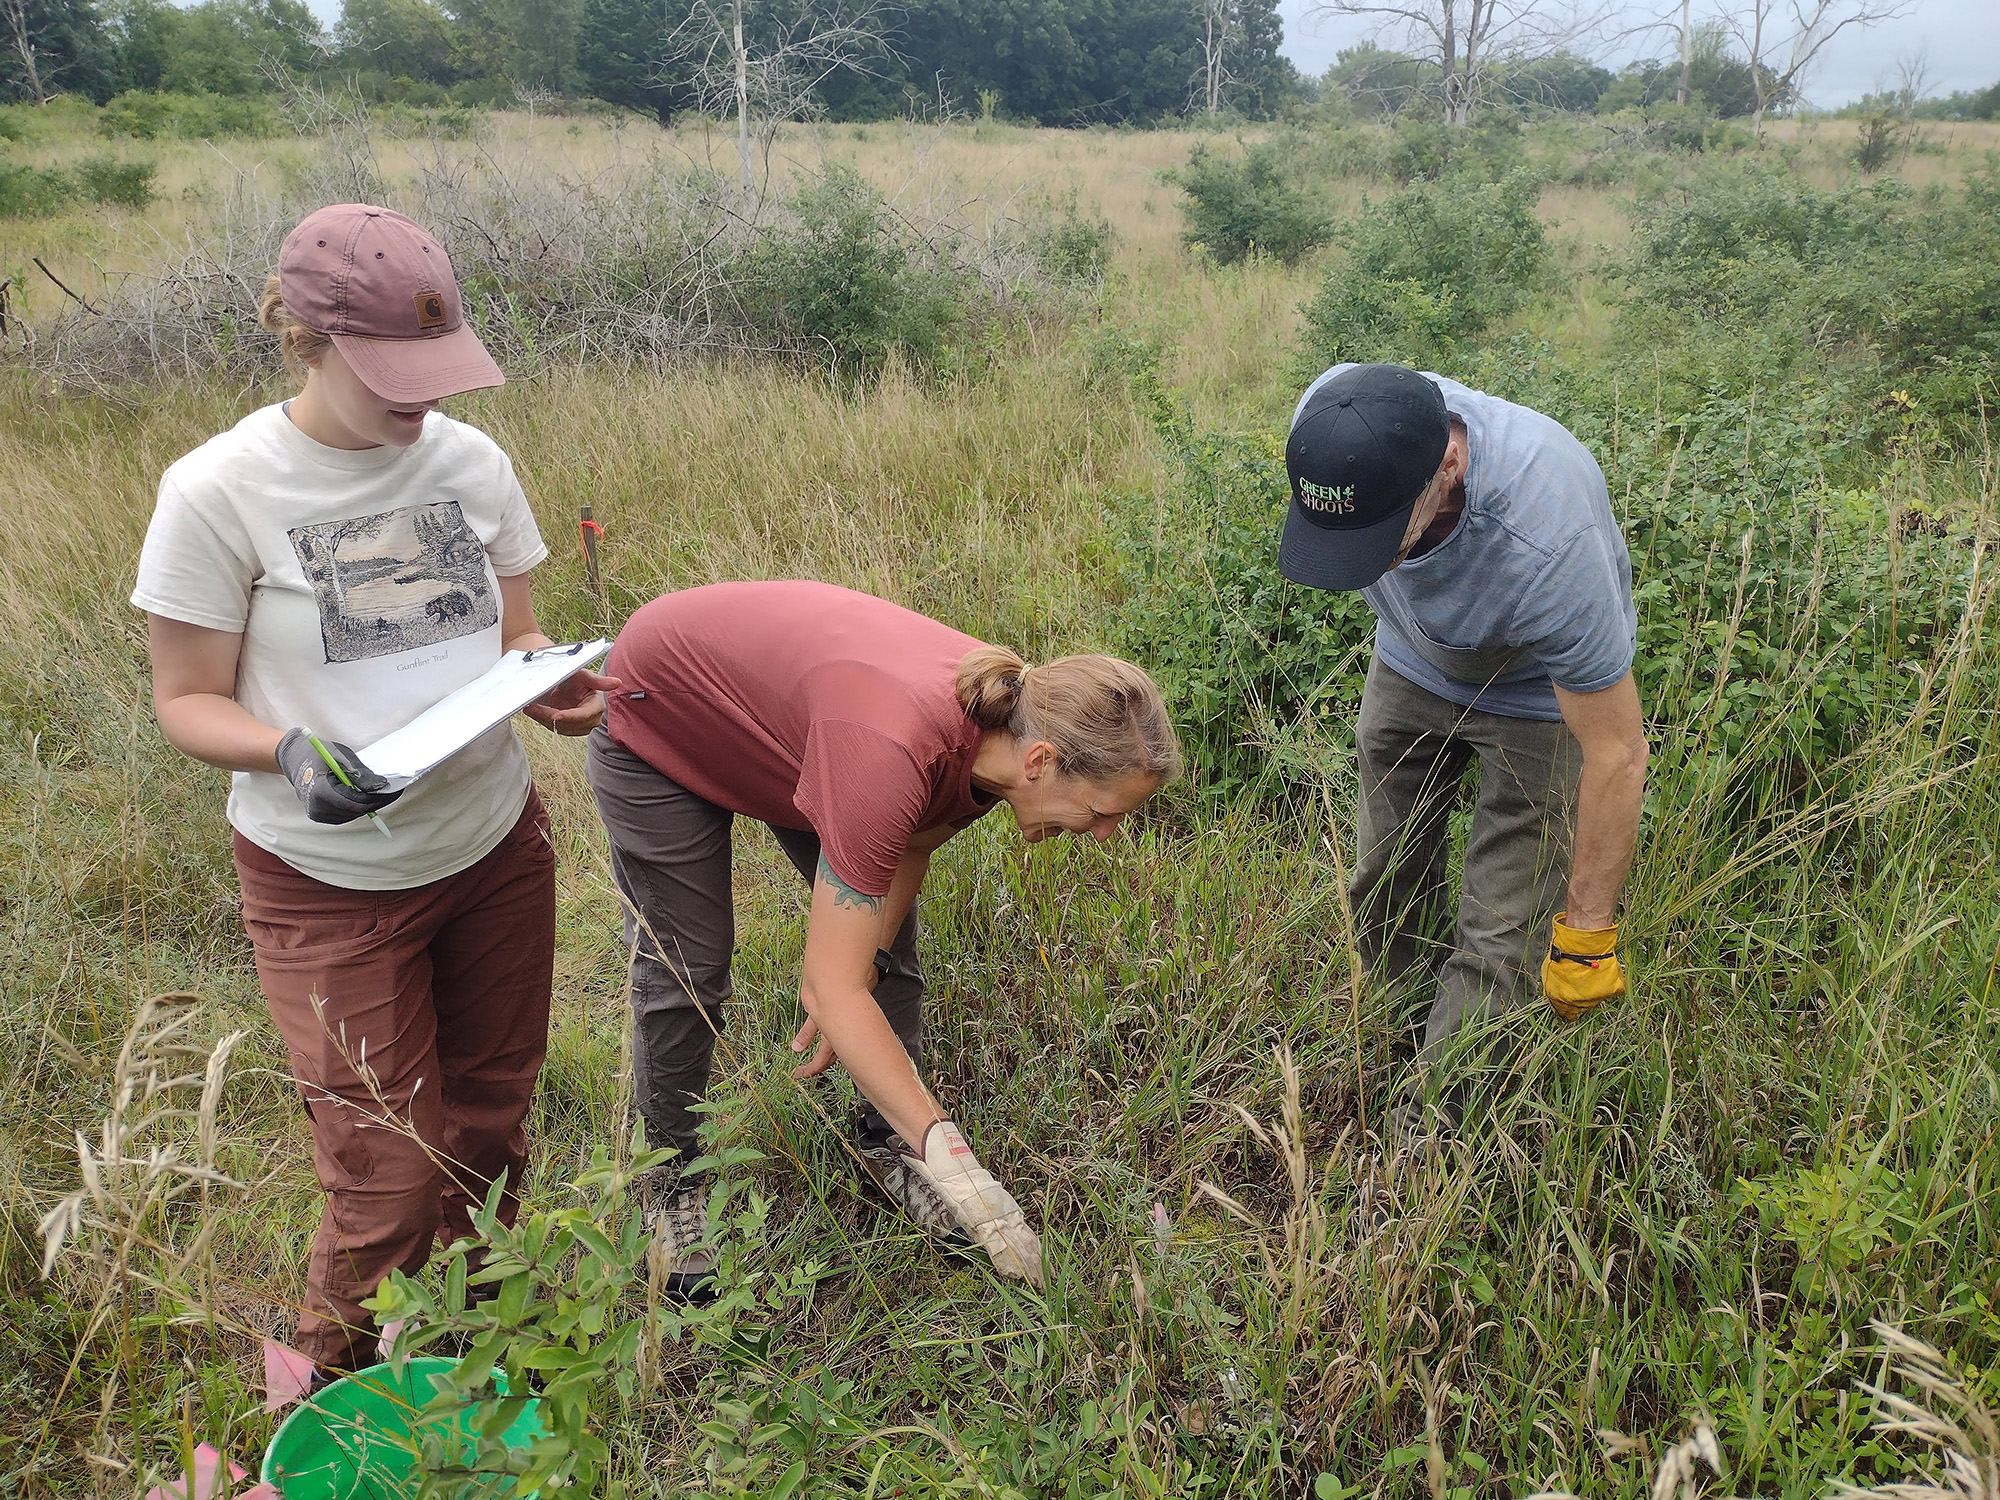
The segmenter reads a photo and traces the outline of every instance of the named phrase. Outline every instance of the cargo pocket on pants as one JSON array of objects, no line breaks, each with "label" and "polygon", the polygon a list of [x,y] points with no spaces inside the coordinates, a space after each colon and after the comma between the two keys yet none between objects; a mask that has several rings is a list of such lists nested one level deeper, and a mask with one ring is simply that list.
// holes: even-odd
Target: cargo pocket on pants
[{"label": "cargo pocket on pants", "polygon": [[313,1131],[316,1170],[323,1190],[329,1193],[364,1186],[372,1178],[375,1168],[373,1157],[361,1134],[363,1126],[361,1112],[337,1098],[325,1097],[316,1102],[310,1097],[306,1085],[300,1084],[301,1097]]}]

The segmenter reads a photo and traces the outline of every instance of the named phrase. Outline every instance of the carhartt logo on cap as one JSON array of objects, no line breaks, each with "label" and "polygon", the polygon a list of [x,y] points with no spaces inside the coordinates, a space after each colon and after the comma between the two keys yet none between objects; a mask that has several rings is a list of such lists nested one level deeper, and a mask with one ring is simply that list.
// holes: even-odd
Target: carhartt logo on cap
[{"label": "carhartt logo on cap", "polygon": [[1355,489],[1351,486],[1327,486],[1301,477],[1298,482],[1299,496],[1301,503],[1314,510],[1330,514],[1353,514],[1355,507]]},{"label": "carhartt logo on cap", "polygon": [[422,291],[415,296],[418,325],[420,329],[430,329],[444,326],[447,320],[444,298],[437,291]]}]

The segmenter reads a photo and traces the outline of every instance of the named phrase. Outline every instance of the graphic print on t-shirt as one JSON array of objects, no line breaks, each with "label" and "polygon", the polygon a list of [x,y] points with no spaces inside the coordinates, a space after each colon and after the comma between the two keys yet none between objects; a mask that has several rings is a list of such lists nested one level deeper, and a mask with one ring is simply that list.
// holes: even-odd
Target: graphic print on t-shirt
[{"label": "graphic print on t-shirt", "polygon": [[351,662],[403,652],[476,633],[497,623],[499,609],[487,576],[485,551],[456,501],[401,508],[371,516],[297,527],[287,533],[317,600],[327,663]]}]

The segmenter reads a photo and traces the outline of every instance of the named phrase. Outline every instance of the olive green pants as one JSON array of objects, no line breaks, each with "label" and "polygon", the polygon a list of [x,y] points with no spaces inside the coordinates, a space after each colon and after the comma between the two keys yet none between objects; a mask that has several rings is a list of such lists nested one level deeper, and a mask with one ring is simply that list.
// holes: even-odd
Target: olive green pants
[{"label": "olive green pants", "polygon": [[[1408,991],[1434,971],[1437,985],[1425,1024],[1418,1062],[1427,1070],[1440,1059],[1452,1037],[1470,1022],[1502,1016],[1536,997],[1553,916],[1565,906],[1581,751],[1567,725],[1498,715],[1454,704],[1390,670],[1377,659],[1368,674],[1356,731],[1360,784],[1357,860],[1351,892],[1358,947],[1380,982]],[[1450,897],[1451,819],[1464,794],[1465,773],[1478,764],[1454,922]]]},{"label": "olive green pants", "polygon": [[[650,1147],[675,1147],[684,1163],[698,1154],[698,1117],[691,1107],[705,1099],[715,1045],[726,1023],[724,1005],[733,995],[730,970],[735,941],[732,878],[732,813],[690,792],[617,743],[600,726],[587,740],[587,777],[608,833],[613,877],[626,902],[625,941],[631,954],[630,990],[635,1088]],[[918,917],[913,905],[890,948],[891,966],[873,996],[914,1063],[921,1064],[924,983],[917,953]],[[788,859],[810,885],[819,863],[821,841],[810,831],[771,828]],[[886,1123],[865,1103],[861,1115],[866,1127],[886,1134]]]}]

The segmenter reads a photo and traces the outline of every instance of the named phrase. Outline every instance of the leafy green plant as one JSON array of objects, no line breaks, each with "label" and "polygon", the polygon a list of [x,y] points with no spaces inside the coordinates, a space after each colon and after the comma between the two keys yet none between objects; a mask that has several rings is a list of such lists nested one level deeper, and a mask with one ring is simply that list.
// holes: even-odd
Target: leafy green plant
[{"label": "leafy green plant", "polygon": [[269,99],[257,96],[240,97],[133,90],[118,95],[106,103],[98,116],[97,129],[103,136],[142,139],[213,139],[236,135],[270,135],[276,132],[276,117]]},{"label": "leafy green plant", "polygon": [[1738,1201],[1756,1212],[1763,1225],[1791,1245],[1799,1259],[1798,1289],[1811,1300],[1826,1297],[1844,1285],[1880,1251],[1917,1225],[1917,1210],[1901,1174],[1882,1160],[1887,1137],[1866,1154],[1753,1179],[1738,1179],[1734,1191]]},{"label": "leafy green plant", "polygon": [[1205,143],[1195,144],[1185,165],[1162,174],[1185,194],[1182,210],[1187,223],[1182,237],[1189,246],[1203,248],[1221,264],[1231,264],[1253,253],[1263,253],[1290,265],[1326,242],[1332,232],[1333,218],[1307,191],[1291,182],[1285,150],[1279,143],[1267,142],[1249,146],[1240,164],[1211,153]]},{"label": "leafy green plant", "polygon": [[[810,1290],[822,1271],[816,1263],[795,1264],[780,1276],[759,1267],[770,1201],[742,1187],[735,1173],[761,1158],[753,1149],[733,1148],[688,1163],[688,1176],[720,1168],[707,1197],[711,1245],[718,1253],[715,1300],[705,1304],[666,1303],[649,1289],[648,1237],[631,1186],[638,1174],[668,1159],[670,1152],[644,1153],[621,1166],[600,1145],[571,1188],[580,1201],[567,1207],[524,1212],[511,1227],[499,1219],[503,1182],[496,1182],[473,1220],[477,1238],[456,1242],[423,1279],[394,1272],[366,1305],[383,1322],[401,1321],[390,1356],[397,1361],[447,1343],[464,1350],[454,1371],[440,1378],[417,1432],[419,1470],[435,1476],[491,1473],[517,1476],[518,1490],[591,1497],[608,1481],[609,1449],[602,1429],[611,1404],[631,1405],[658,1371],[662,1346],[669,1342],[728,1352],[756,1333],[744,1320],[776,1312]],[[532,1391],[540,1403],[543,1433],[526,1449],[510,1449],[500,1435],[522,1414]],[[457,1436],[470,1409],[471,1452]]]},{"label": "leafy green plant", "polygon": [[1536,208],[1540,183],[1523,170],[1493,183],[1414,183],[1377,204],[1366,199],[1340,230],[1345,250],[1306,309],[1305,353],[1298,373],[1305,378],[1338,361],[1380,359],[1433,366],[1446,362],[1495,323],[1518,309],[1545,278],[1551,256]]},{"label": "leafy green plant", "polygon": [[1278,541],[1289,493],[1280,444],[1267,437],[1238,437],[1197,431],[1185,415],[1163,400],[1155,404],[1155,425],[1179,464],[1179,485],[1155,505],[1124,508],[1114,515],[1125,603],[1118,616],[1123,648],[1148,664],[1168,699],[1202,794],[1226,802],[1256,785],[1270,785],[1271,767],[1262,740],[1276,726],[1305,716],[1332,727],[1346,724],[1358,703],[1365,663],[1357,653],[1372,635],[1372,617],[1358,594],[1305,589],[1286,581],[1277,569]]},{"label": "leafy green plant", "polygon": [[69,170],[0,164],[0,217],[31,218],[55,214],[81,196],[97,202],[141,209],[152,201],[156,164],[143,161],[122,161],[107,155],[84,157]]},{"label": "leafy green plant", "polygon": [[136,209],[144,208],[154,199],[153,184],[157,169],[155,162],[140,160],[123,160],[107,155],[84,157],[73,166],[72,172],[83,193],[96,201]]},{"label": "leafy green plant", "polygon": [[[1691,404],[1716,387],[1741,397],[1754,385],[1850,383],[1859,409],[1874,406],[1904,388],[1922,410],[1967,435],[1976,434],[1981,400],[1990,407],[2000,364],[2000,194],[1991,163],[1969,175],[1963,191],[1919,193],[1892,178],[1826,190],[1760,165],[1720,164],[1704,168],[1687,189],[1649,199],[1635,207],[1636,247],[1628,267],[1630,296],[1621,315],[1629,347],[1642,348],[1678,386],[1675,405]],[[1900,414],[1883,404],[1875,435],[1883,438],[1900,424]]]},{"label": "leafy green plant", "polygon": [[59,211],[75,197],[75,180],[62,171],[0,162],[0,217],[13,218],[42,217]]},{"label": "leafy green plant", "polygon": [[1865,173],[1874,174],[1887,165],[1900,145],[1903,132],[1900,120],[1884,111],[1872,111],[1860,120],[1853,152],[1854,164]]},{"label": "leafy green plant", "polygon": [[1435,119],[1406,119],[1398,122],[1384,163],[1389,176],[1402,185],[1418,180],[1439,181],[1449,176],[1466,181],[1495,181],[1525,166],[1520,117],[1508,111],[1494,110],[1483,112],[1474,126],[1452,126]]},{"label": "leafy green plant", "polygon": [[1118,236],[1102,213],[1086,213],[1080,206],[1078,194],[1074,189],[1057,204],[1049,204],[1030,219],[1025,243],[1046,274],[1059,283],[1090,285],[1101,282],[1109,269]]},{"label": "leafy green plant", "polygon": [[938,359],[977,301],[976,285],[954,265],[946,248],[907,236],[879,193],[850,167],[835,163],[799,189],[788,202],[794,223],[768,231],[745,258],[746,301],[754,321],[776,340],[837,372],[866,373],[878,370],[892,348],[921,366]]}]

